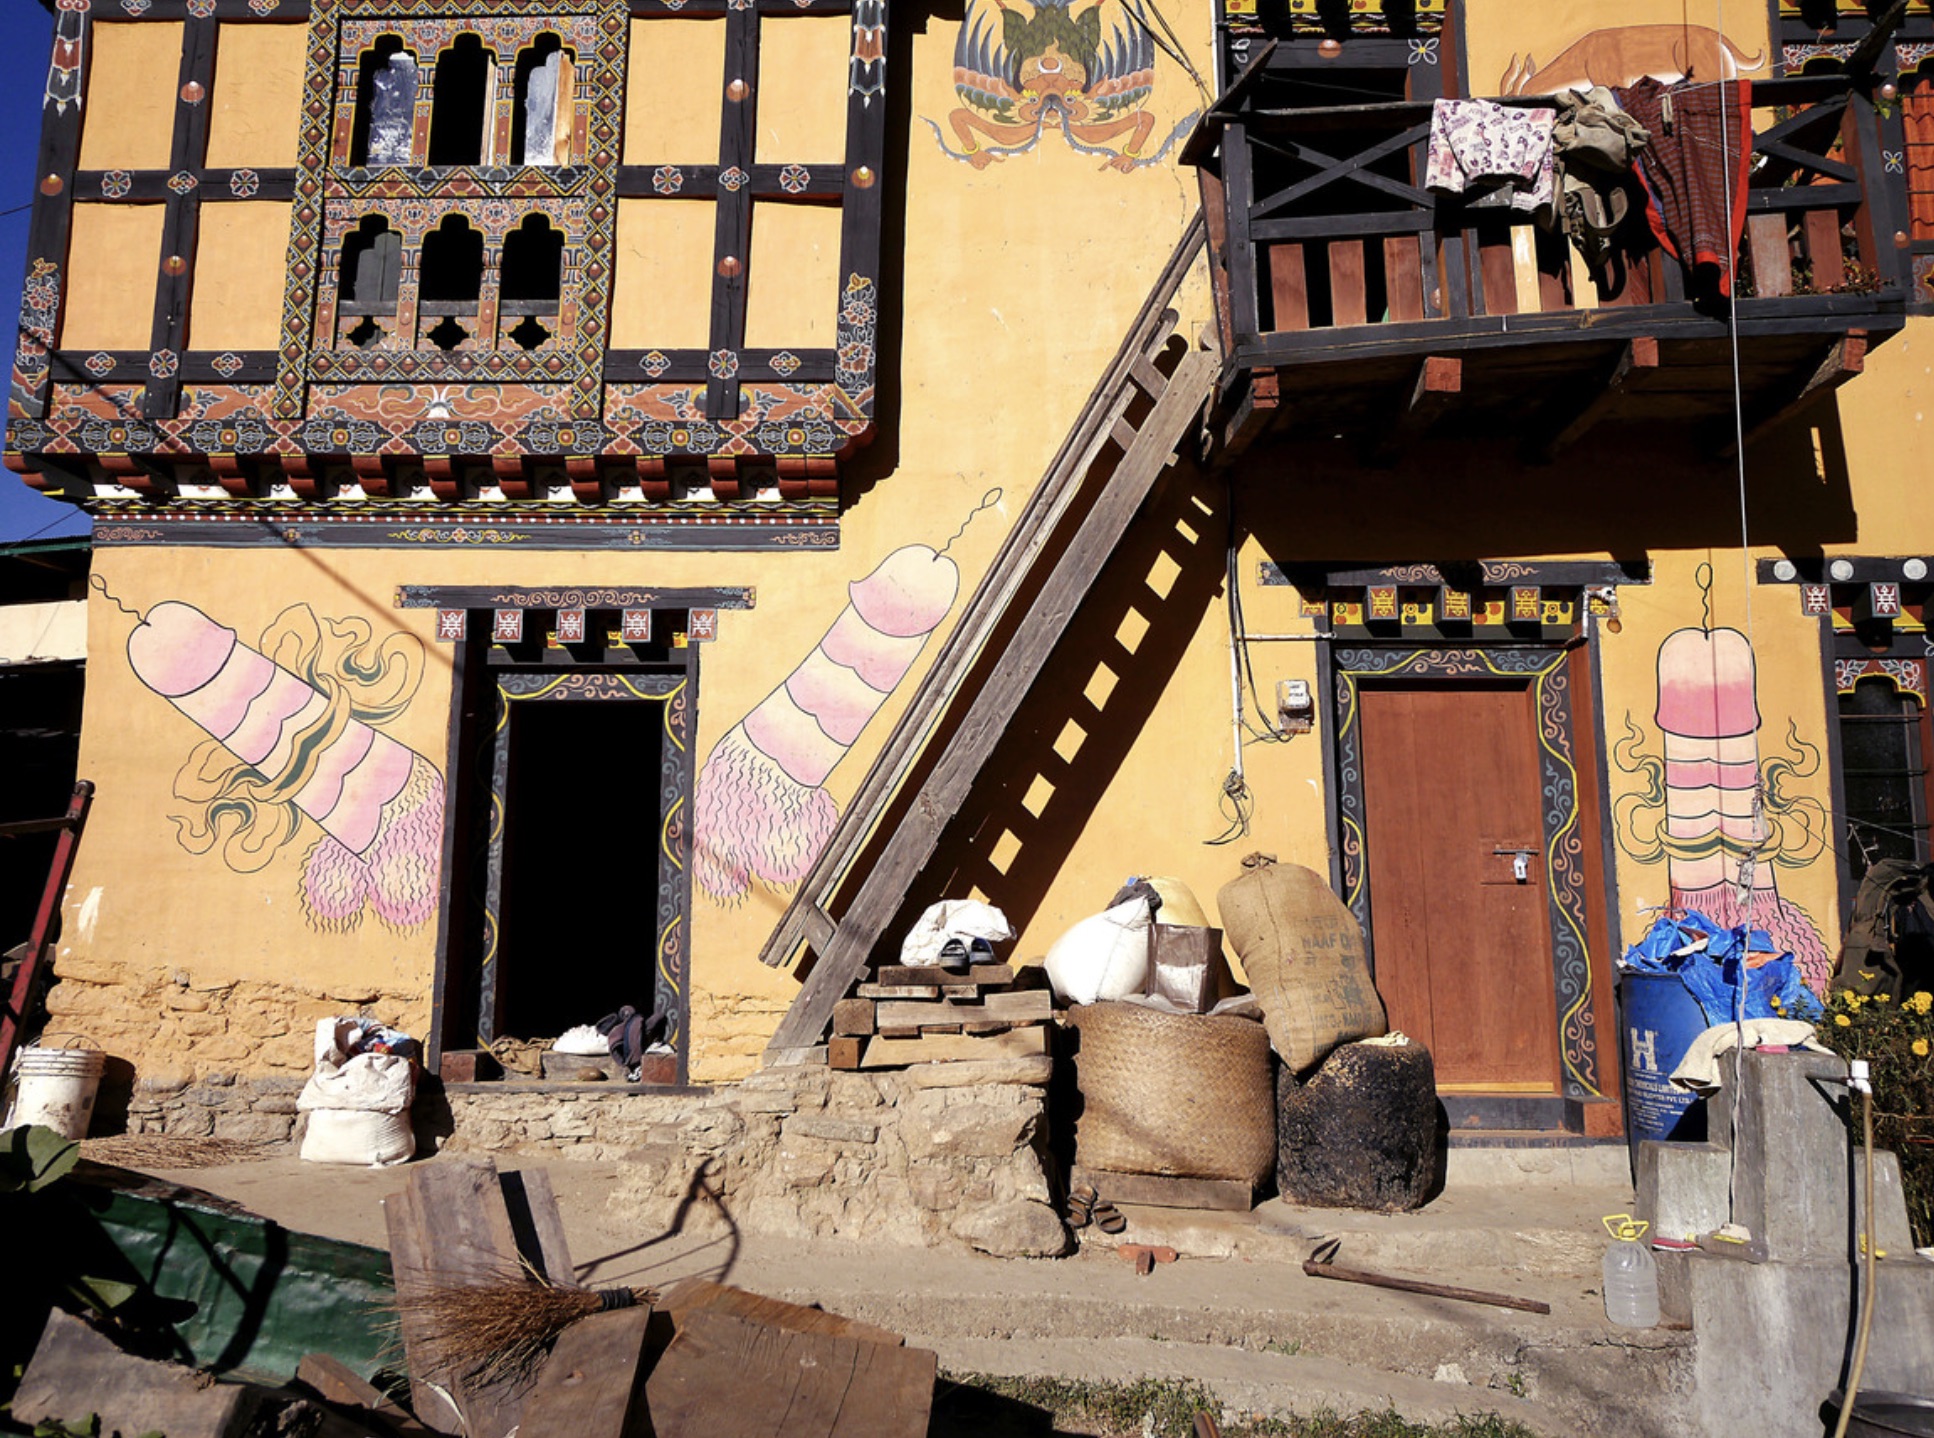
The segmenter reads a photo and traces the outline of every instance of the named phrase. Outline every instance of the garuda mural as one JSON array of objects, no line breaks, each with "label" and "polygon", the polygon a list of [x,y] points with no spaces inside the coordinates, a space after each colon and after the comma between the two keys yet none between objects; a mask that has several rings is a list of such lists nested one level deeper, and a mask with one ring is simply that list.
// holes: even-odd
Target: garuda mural
[{"label": "garuda mural", "polygon": [[324,932],[346,932],[358,925],[366,908],[393,930],[413,929],[437,912],[444,778],[426,758],[380,731],[406,710],[422,678],[423,647],[413,636],[397,634],[378,641],[366,619],[319,619],[305,603],[288,607],[262,632],[257,649],[191,604],[168,600],[151,607],[128,639],[128,659],[136,676],[210,736],[195,747],[175,777],[174,794],[187,807],[171,815],[182,847],[195,855],[215,852],[233,872],[257,873],[289,844],[307,838],[299,890],[306,921]]},{"label": "garuda mural", "polygon": [[1102,158],[1104,167],[1126,172],[1162,159],[1197,117],[1193,111],[1179,122],[1153,154],[1146,152],[1157,123],[1146,107],[1154,91],[1156,46],[1149,18],[1138,0],[1121,0],[1118,17],[1103,37],[1103,0],[1075,13],[1075,0],[1041,0],[1031,7],[1018,7],[996,0],[997,17],[978,0],[968,0],[954,52],[954,85],[961,104],[947,119],[960,148],[952,147],[939,123],[927,120],[944,152],[981,170],[997,159],[1033,150],[1047,131],[1058,131],[1072,150]]}]

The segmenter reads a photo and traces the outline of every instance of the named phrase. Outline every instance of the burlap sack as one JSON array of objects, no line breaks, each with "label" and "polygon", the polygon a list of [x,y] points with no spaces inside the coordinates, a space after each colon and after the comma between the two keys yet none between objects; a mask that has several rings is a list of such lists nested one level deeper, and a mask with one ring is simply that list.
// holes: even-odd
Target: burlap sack
[{"label": "burlap sack", "polygon": [[1371,981],[1356,920],[1317,872],[1295,865],[1280,865],[1263,855],[1253,855],[1245,860],[1245,873],[1220,889],[1217,898],[1223,929],[1261,1005],[1271,1044],[1290,1070],[1300,1075],[1342,1043],[1385,1033],[1384,1009]]}]

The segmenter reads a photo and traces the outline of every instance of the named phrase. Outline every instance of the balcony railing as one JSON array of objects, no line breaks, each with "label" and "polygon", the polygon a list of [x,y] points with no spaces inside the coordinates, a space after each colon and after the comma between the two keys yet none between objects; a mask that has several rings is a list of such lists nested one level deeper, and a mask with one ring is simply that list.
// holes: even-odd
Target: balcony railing
[{"label": "balcony railing", "polygon": [[[1473,207],[1421,187],[1432,107],[1427,100],[1308,109],[1217,108],[1192,144],[1211,224],[1218,312],[1231,374],[1409,352],[1424,356],[1627,334],[1657,340],[1725,335],[1726,308],[1689,301],[1682,266],[1655,247],[1593,275],[1568,239],[1509,211]],[[1901,325],[1906,252],[1899,244],[1898,196],[1884,181],[1872,105],[1844,76],[1753,81],[1755,127],[1744,231],[1734,278],[1739,335],[1885,333]],[[1550,106],[1541,97],[1502,103]]]}]

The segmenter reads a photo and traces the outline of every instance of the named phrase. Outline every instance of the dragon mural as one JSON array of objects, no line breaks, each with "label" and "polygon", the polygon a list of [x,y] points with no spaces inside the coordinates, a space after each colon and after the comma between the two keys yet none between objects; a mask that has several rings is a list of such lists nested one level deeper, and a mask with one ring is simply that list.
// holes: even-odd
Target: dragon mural
[{"label": "dragon mural", "polygon": [[968,0],[954,51],[954,86],[961,103],[947,118],[960,149],[952,147],[939,123],[926,119],[944,152],[981,170],[995,160],[1033,150],[1049,130],[1057,130],[1075,152],[1102,157],[1103,166],[1125,173],[1163,159],[1200,113],[1191,110],[1152,154],[1146,152],[1157,122],[1146,107],[1154,91],[1156,45],[1149,19],[1138,0],[1121,0],[1121,16],[1103,34],[1103,0],[1076,12],[1074,0],[1046,0],[1025,9],[996,0],[997,17],[977,0]]}]

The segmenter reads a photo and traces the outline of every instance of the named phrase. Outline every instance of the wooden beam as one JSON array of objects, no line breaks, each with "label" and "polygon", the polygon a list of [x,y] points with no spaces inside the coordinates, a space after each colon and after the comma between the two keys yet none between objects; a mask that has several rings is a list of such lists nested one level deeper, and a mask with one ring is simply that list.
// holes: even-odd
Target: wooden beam
[{"label": "wooden beam", "polygon": [[[1834,342],[1810,372],[1790,386],[1785,401],[1767,407],[1747,421],[1744,438],[1747,445],[1778,426],[1823,395],[1863,372],[1868,336],[1866,330],[1852,330]],[[1729,459],[1739,452],[1737,439],[1724,443],[1718,453]]]},{"label": "wooden beam", "polygon": [[1457,401],[1461,393],[1462,360],[1454,356],[1428,356],[1419,365],[1406,400],[1398,400],[1387,407],[1395,416],[1394,421],[1383,425],[1373,439],[1366,462],[1381,466],[1393,465],[1406,447],[1429,430]]},{"label": "wooden beam", "polygon": [[1241,398],[1234,411],[1223,424],[1220,443],[1221,457],[1225,462],[1240,455],[1265,433],[1277,418],[1280,402],[1280,379],[1276,369],[1261,368],[1250,371]]},{"label": "wooden beam", "polygon": [[1660,363],[1659,343],[1654,337],[1638,337],[1628,341],[1603,384],[1586,398],[1532,455],[1537,462],[1549,463],[1597,424],[1622,400],[1635,382],[1658,370]]}]

